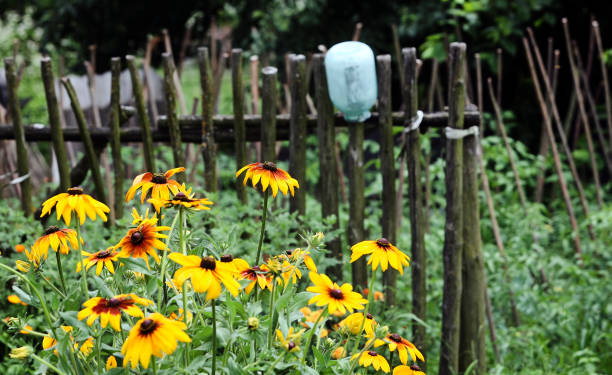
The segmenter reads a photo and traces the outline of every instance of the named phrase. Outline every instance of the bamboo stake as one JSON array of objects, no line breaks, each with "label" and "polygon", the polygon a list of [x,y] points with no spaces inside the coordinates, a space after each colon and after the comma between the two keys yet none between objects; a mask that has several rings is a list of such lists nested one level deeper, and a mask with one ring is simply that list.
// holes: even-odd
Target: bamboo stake
[{"label": "bamboo stake", "polygon": [[29,216],[33,213],[32,198],[32,192],[28,152],[26,146],[23,125],[22,121],[17,89],[17,76],[14,58],[5,58],[5,73],[7,86],[8,102],[8,107],[12,121],[16,141],[17,167],[18,177],[26,177],[20,182],[21,192],[21,207],[25,216]]},{"label": "bamboo stake", "polygon": [[[459,328],[461,304],[462,280],[461,276],[463,244],[463,214],[462,210],[463,192],[463,139],[447,139],[446,152],[446,220],[443,252],[444,280],[443,292],[441,344],[438,375],[450,375],[458,373],[459,355]],[[454,42],[450,44],[449,51],[449,127],[458,129],[462,129],[464,125],[464,110],[465,98],[464,71],[466,44]]]},{"label": "bamboo stake", "polygon": [[598,22],[593,20],[592,25],[592,29],[595,36],[596,43],[600,60],[603,81],[604,87],[605,101],[606,111],[606,116],[608,127],[609,143],[612,147],[612,101],[610,93],[608,76],[607,69],[604,58],[604,51],[602,45],[602,41]]},{"label": "bamboo stake", "polygon": [[[238,169],[247,164],[246,144],[245,137],[244,110],[244,96],[242,76],[242,49],[232,49],[231,54],[232,86],[234,121],[235,143],[236,167]],[[242,182],[237,179],[235,184],[238,197],[242,203],[247,203],[247,194],[246,189]]]},{"label": "bamboo stake", "polygon": [[[578,258],[581,259],[581,253],[582,253],[579,236],[578,228],[573,208],[563,173],[562,165],[559,156],[550,118],[543,95],[541,90],[530,49],[526,38],[522,38],[532,78],[534,87],[546,127],[550,146],[552,151],[556,170],[563,197],[566,207],[572,229],[574,233],[574,245]],[[557,108],[554,104],[554,94],[549,89],[549,97],[554,108]],[[560,136],[563,140],[563,132],[560,130]],[[544,81],[548,82],[546,75]],[[535,48],[537,54],[538,49]]]},{"label": "bamboo stake", "polygon": [[95,198],[105,203],[107,202],[104,184],[97,157],[92,140],[91,139],[86,119],[75,91],[69,78],[62,78],[61,82],[66,90],[70,101],[81,136],[85,152],[85,156],[89,164],[95,189]]},{"label": "bamboo stake", "polygon": [[151,130],[149,119],[143,94],[142,86],[133,55],[127,55],[126,60],[130,74],[132,85],[132,93],[134,96],[136,108],[138,112],[139,124],[143,134],[143,144],[145,164],[146,170],[155,173],[155,162],[153,152],[153,146]]},{"label": "bamboo stake", "polygon": [[571,41],[567,19],[563,18],[561,22],[563,26],[569,60],[574,84],[574,88],[576,93],[581,120],[585,131],[593,176],[595,181],[596,194],[598,205],[600,209],[603,207],[603,200],[598,168],[595,158],[595,152],[593,144],[589,121],[584,102],[584,98],[580,84],[579,74],[575,64],[572,52]]},{"label": "bamboo stake", "polygon": [[[313,59],[313,66],[315,93],[318,114],[317,123],[318,148],[320,171],[321,207],[322,218],[335,217],[331,230],[338,230],[340,226],[337,165],[335,149],[335,140],[336,130],[334,126],[334,108],[329,97],[327,81],[324,64],[325,54],[314,54]],[[341,262],[343,253],[341,237],[327,242],[327,246],[334,258]],[[330,274],[337,278],[342,276],[342,262],[331,267]],[[364,264],[361,271],[362,280],[358,280],[361,286],[368,282]]]},{"label": "bamboo stake", "polygon": [[111,131],[111,147],[113,159],[114,181],[115,216],[118,220],[123,214],[124,200],[123,192],[124,182],[124,169],[121,156],[120,131],[120,85],[121,61],[119,57],[113,57],[111,60],[111,101],[110,105]]},{"label": "bamboo stake", "polygon": [[261,128],[261,161],[275,161],[276,157],[275,149],[276,139],[276,122],[277,100],[277,75],[278,69],[274,67],[269,66],[262,69],[262,107],[261,111],[262,115]]},{"label": "bamboo stake", "polygon": [[299,215],[304,216],[306,212],[306,194],[305,190],[306,180],[306,115],[307,111],[306,104],[305,72],[306,64],[304,55],[293,55],[290,60],[290,69],[291,73],[290,88],[291,94],[290,141],[289,173],[302,184],[302,189],[296,191],[294,198],[290,200],[290,212],[298,212]]},{"label": "bamboo stake", "polygon": [[200,47],[198,50],[198,62],[200,74],[200,83],[202,95],[201,104],[202,102],[202,155],[204,163],[204,167],[205,187],[206,191],[213,193],[217,191],[217,167],[216,162],[217,154],[216,145],[214,137],[214,124],[213,120],[214,110],[214,99],[212,90],[213,80],[213,75],[209,57],[209,52],[207,47]]},{"label": "bamboo stake", "polygon": [[70,176],[70,166],[67,155],[62,131],[58,104],[54,84],[54,79],[51,60],[48,56],[41,59],[41,70],[44,86],[47,105],[47,109],[49,117],[49,124],[51,128],[52,134],[53,149],[55,153],[59,171],[61,191],[65,191],[71,187]]}]

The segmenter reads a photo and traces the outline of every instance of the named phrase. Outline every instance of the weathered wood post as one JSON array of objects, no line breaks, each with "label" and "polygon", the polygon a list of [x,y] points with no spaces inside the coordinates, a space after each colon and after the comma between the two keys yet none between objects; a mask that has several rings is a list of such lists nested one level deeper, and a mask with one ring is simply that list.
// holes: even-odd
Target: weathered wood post
[{"label": "weathered wood post", "polygon": [[[424,237],[425,233],[423,206],[423,191],[421,175],[421,164],[420,133],[418,129],[412,129],[407,135],[407,159],[408,185],[410,206],[411,254],[413,313],[421,320],[426,321],[426,257]],[[405,111],[405,127],[411,127],[417,116],[418,105],[417,76],[417,61],[415,48],[403,48],[404,73],[405,81],[403,92]],[[417,323],[413,323],[413,337],[416,345],[423,347],[426,341],[425,327]]]},{"label": "weathered wood post", "polygon": [[119,57],[113,57],[111,60],[111,101],[110,105],[111,133],[111,147],[113,159],[114,178],[115,216],[118,220],[122,216],[124,204],[124,170],[121,155],[120,130],[120,85],[121,61]]},{"label": "weathered wood post", "polygon": [[305,70],[306,66],[305,55],[293,55],[290,59],[291,78],[290,83],[291,100],[290,125],[290,149],[289,172],[293,178],[297,179],[300,184],[301,189],[296,190],[294,198],[290,200],[290,212],[297,212],[303,216],[306,212],[306,138],[307,112],[306,101]]},{"label": "weathered wood post", "polygon": [[[317,128],[320,174],[321,210],[323,219],[333,215],[336,220],[331,229],[336,231],[339,227],[339,198],[337,166],[335,154],[335,142],[334,109],[330,99],[328,89],[324,63],[325,54],[315,54],[313,57],[313,67],[315,90],[315,94],[317,109]],[[327,246],[335,258],[341,262],[342,256],[341,240],[339,237],[335,239],[327,242]],[[325,271],[337,279],[341,278],[342,272],[342,264],[338,264]]]},{"label": "weathered wood post", "polygon": [[151,129],[149,118],[146,108],[146,104],[144,99],[142,86],[138,71],[135,62],[134,56],[130,55],[126,55],[126,61],[130,74],[132,86],[132,93],[134,97],[139,120],[139,124],[143,135],[143,143],[145,166],[146,170],[152,173],[156,173],[155,164],[155,159],[153,153],[153,145]]},{"label": "weathered wood post", "polygon": [[[246,133],[244,119],[244,93],[242,75],[242,50],[236,48],[231,51],[232,90],[233,100],[234,126],[235,140],[234,144],[235,150],[236,166],[237,170],[247,164],[246,143]],[[247,203],[247,192],[242,180],[236,178],[236,188],[238,196],[241,202]]]},{"label": "weathered wood post", "polygon": [[[463,237],[463,139],[446,139],[446,214],[445,235],[443,251],[443,275],[444,283],[443,290],[441,347],[438,375],[450,375],[458,373],[460,307],[462,287],[461,267],[462,263]],[[464,117],[465,95],[464,70],[466,47],[464,43],[450,43],[449,52],[449,121],[448,126],[453,129],[463,129]]]},{"label": "weathered wood post", "polygon": [[49,57],[43,57],[41,60],[41,71],[44,87],[47,105],[47,109],[49,117],[49,125],[51,129],[52,137],[53,150],[55,154],[58,166],[60,181],[60,190],[64,192],[71,187],[70,174],[70,165],[68,159],[61,126],[60,115],[60,110],[58,105],[54,82],[54,77],[52,67],[52,63]]},{"label": "weathered wood post", "polygon": [[[347,236],[349,247],[365,239],[364,218],[365,214],[364,177],[363,152],[364,134],[364,122],[348,123],[349,138],[349,142],[347,150],[347,160],[349,195],[349,216],[347,232]],[[352,280],[354,286],[360,286],[364,289],[367,288],[367,270],[365,258],[363,262],[356,261],[352,263]],[[375,291],[369,291],[371,294]]]},{"label": "weathered wood post", "polygon": [[212,90],[213,78],[209,56],[209,52],[207,47],[200,47],[198,50],[198,60],[200,75],[200,82],[202,94],[202,114],[203,118],[202,127],[202,153],[204,164],[205,190],[209,192],[217,192],[216,151],[216,144],[214,138],[213,108],[214,100]]},{"label": "weathered wood post", "polygon": [[261,161],[275,161],[276,157],[275,149],[276,139],[276,130],[277,94],[277,68],[270,66],[262,68],[262,95],[261,112],[262,116],[261,129]]},{"label": "weathered wood post", "polygon": [[485,291],[486,287],[480,229],[479,202],[478,196],[479,188],[478,179],[479,157],[480,147],[478,133],[465,137],[463,141],[463,195],[462,199],[463,221],[462,225],[463,237],[462,284],[460,323],[459,356],[459,372],[465,372],[475,360],[478,364],[472,369],[475,374],[482,375],[486,374],[485,329]]},{"label": "weathered wood post", "polygon": [[[396,217],[396,173],[394,151],[394,145],[393,130],[391,114],[392,110],[391,105],[391,57],[389,54],[376,56],[377,66],[378,98],[379,126],[380,134],[380,158],[382,178],[382,197],[383,213],[381,217],[382,236],[388,239],[391,243],[396,244],[397,238]],[[385,299],[388,305],[392,306],[396,304],[396,288],[397,271],[389,267],[383,274],[383,283],[385,287]]]},{"label": "weathered wood post", "polygon": [[32,198],[31,180],[29,176],[29,161],[28,152],[26,147],[25,138],[20,108],[17,91],[18,82],[14,58],[5,58],[5,72],[8,94],[8,106],[12,120],[16,143],[17,159],[17,170],[20,178],[25,178],[20,182],[21,190],[21,207],[27,217],[33,213]]},{"label": "weathered wood post", "polygon": [[[173,59],[171,54],[165,51],[162,55],[164,70],[164,88],[166,100],[168,125],[170,137],[170,143],[173,153],[174,167],[178,167],[185,166],[184,153],[182,147],[181,135],[176,110],[176,100],[177,102],[176,88],[174,82],[175,69]],[[184,181],[184,174],[179,174],[177,177],[177,181],[182,182]]]},{"label": "weathered wood post", "polygon": [[98,200],[107,203],[106,195],[103,180],[97,155],[92,141],[90,135],[87,122],[74,88],[69,78],[62,78],[61,81],[69,97],[84,147],[85,157],[89,164],[95,189],[95,195]]}]

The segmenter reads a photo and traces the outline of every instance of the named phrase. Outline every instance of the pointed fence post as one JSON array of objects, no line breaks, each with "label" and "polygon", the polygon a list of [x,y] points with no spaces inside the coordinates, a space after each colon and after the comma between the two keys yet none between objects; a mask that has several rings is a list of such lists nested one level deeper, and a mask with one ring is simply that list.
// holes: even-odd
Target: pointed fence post
[{"label": "pointed fence post", "polygon": [[143,94],[142,84],[136,66],[134,56],[130,55],[126,55],[126,60],[130,74],[132,86],[132,93],[134,97],[136,107],[138,114],[139,123],[143,136],[143,145],[145,165],[146,170],[152,173],[156,173],[155,165],[155,161],[153,153],[153,143],[150,123]]},{"label": "pointed fence post", "polygon": [[[321,208],[321,212],[323,219],[331,216],[335,216],[335,222],[330,230],[337,230],[339,227],[339,198],[337,166],[335,154],[335,140],[334,109],[329,96],[324,63],[325,54],[315,54],[313,57],[313,67],[315,90],[315,96],[317,107],[317,128],[320,174]],[[335,239],[327,242],[327,248],[330,249],[332,256],[342,262],[342,255],[341,240],[339,237]],[[336,279],[340,279],[342,275],[342,263],[333,266],[325,271]]]},{"label": "pointed fence post", "polygon": [[214,109],[214,100],[212,90],[213,79],[209,56],[209,52],[207,47],[200,47],[198,50],[198,59],[200,74],[200,82],[202,94],[202,114],[203,118],[202,129],[202,153],[204,164],[205,187],[207,192],[217,192],[216,149],[216,144],[214,140],[214,125],[213,121]]},{"label": "pointed fence post", "polygon": [[290,58],[290,67],[291,75],[290,86],[291,98],[290,127],[290,147],[289,172],[292,177],[298,180],[301,188],[296,190],[294,198],[290,200],[290,212],[298,212],[302,217],[306,212],[306,133],[307,117],[305,75],[305,70],[306,66],[305,55],[299,55],[295,55]]},{"label": "pointed fence post", "polygon": [[111,146],[113,161],[114,178],[115,216],[118,219],[122,217],[124,205],[124,169],[121,156],[120,131],[120,85],[121,61],[119,57],[113,57],[111,60],[111,100],[110,104],[111,134]]},{"label": "pointed fence post", "polygon": [[[184,153],[182,147],[181,136],[176,109],[176,104],[177,100],[176,89],[174,82],[175,69],[173,59],[171,54],[166,52],[162,54],[164,73],[164,88],[166,99],[168,125],[170,137],[170,143],[173,153],[174,167],[185,167]],[[184,181],[184,174],[179,174],[177,177],[177,181],[182,182]]]},{"label": "pointed fence post", "polygon": [[33,213],[32,198],[31,179],[29,175],[29,161],[28,152],[26,147],[25,138],[17,91],[18,81],[14,58],[5,58],[5,72],[8,94],[8,106],[12,120],[16,143],[17,159],[17,170],[19,177],[24,179],[20,182],[21,192],[21,207],[24,212],[25,216],[29,216]]},{"label": "pointed fence post", "polygon": [[71,187],[70,174],[70,166],[67,155],[67,151],[64,141],[60,118],[60,111],[57,99],[54,82],[54,77],[52,67],[52,63],[49,57],[43,57],[41,60],[41,71],[44,87],[47,105],[47,109],[49,117],[49,124],[51,129],[52,137],[53,150],[55,154],[58,166],[60,181],[60,186],[62,193]]},{"label": "pointed fence post", "polygon": [[277,99],[277,67],[268,66],[263,68],[261,72],[262,76],[262,97],[261,112],[262,116],[261,129],[261,161],[275,161],[276,157],[275,149],[276,139],[276,125]]},{"label": "pointed fence post", "polygon": [[[461,267],[462,263],[463,237],[463,140],[447,138],[446,145],[446,215],[445,234],[443,252],[443,281],[442,322],[441,345],[438,375],[452,375],[458,373],[460,307],[462,287]],[[448,127],[455,129],[463,129],[464,123],[465,90],[464,71],[466,48],[465,43],[450,43],[449,54],[449,118]]]},{"label": "pointed fence post", "polygon": [[[244,93],[242,75],[242,49],[232,49],[231,54],[232,87],[233,99],[234,127],[235,140],[234,145],[235,149],[236,165],[237,170],[247,164],[246,145],[246,134],[244,118]],[[241,202],[247,203],[247,191],[241,179],[236,179],[236,185],[237,194]]]}]

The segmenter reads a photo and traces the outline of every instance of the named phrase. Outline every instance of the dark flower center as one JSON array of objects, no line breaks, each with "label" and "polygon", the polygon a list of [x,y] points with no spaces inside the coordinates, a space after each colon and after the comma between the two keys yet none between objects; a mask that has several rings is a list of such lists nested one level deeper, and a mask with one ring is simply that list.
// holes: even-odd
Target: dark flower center
[{"label": "dark flower center", "polygon": [[399,342],[401,342],[401,336],[397,335],[399,334],[393,333],[395,334],[391,334],[389,337],[392,341]]},{"label": "dark flower center", "polygon": [[148,334],[152,332],[156,329],[157,325],[157,324],[154,320],[150,319],[145,319],[141,324],[140,328],[139,330],[141,334]]},{"label": "dark flower center", "polygon": [[260,272],[261,270],[262,269],[258,266],[253,266],[251,269],[256,272]]},{"label": "dark flower center", "polygon": [[200,267],[204,269],[211,270],[215,270],[216,266],[216,262],[214,258],[210,256],[205,256],[207,257],[203,257],[200,263]]},{"label": "dark flower center", "polygon": [[266,161],[266,162],[263,163],[263,168],[269,171],[275,172],[278,169],[275,163]]},{"label": "dark flower center", "polygon": [[76,187],[72,187],[67,190],[67,193],[70,195],[79,195],[83,194],[83,189],[81,188]]},{"label": "dark flower center", "polygon": [[119,306],[125,300],[118,298],[111,298],[111,299],[107,301],[107,307],[115,308]]},{"label": "dark flower center", "polygon": [[296,347],[296,346],[295,342],[291,341],[289,341],[288,344],[288,350],[290,351]]},{"label": "dark flower center", "polygon": [[96,258],[101,259],[106,258],[111,256],[111,251],[109,250],[103,250],[105,251],[100,251],[96,256]]},{"label": "dark flower center", "polygon": [[374,351],[370,351],[367,353],[371,356],[373,356],[373,357],[378,355],[378,353]]},{"label": "dark flower center", "polygon": [[371,313],[367,313],[366,318],[369,319],[373,319],[373,317]]},{"label": "dark flower center", "polygon": [[376,241],[376,242],[378,246],[385,248],[390,247],[390,242],[385,238],[381,238]]},{"label": "dark flower center", "polygon": [[141,231],[136,231],[132,233],[130,237],[130,242],[131,240],[132,244],[137,245],[141,243],[143,241],[144,237],[144,236]]},{"label": "dark flower center", "polygon": [[411,370],[416,371],[422,371],[420,367],[416,365],[411,365],[410,368]]},{"label": "dark flower center", "polygon": [[151,180],[151,182],[155,183],[156,184],[166,184],[167,182],[167,180],[164,174],[158,173],[160,174],[154,174]]},{"label": "dark flower center", "polygon": [[43,235],[48,235],[59,231],[60,229],[59,227],[55,226],[50,226],[45,230]]},{"label": "dark flower center", "polygon": [[341,290],[339,289],[330,289],[329,291],[329,295],[333,298],[337,300],[339,300],[343,299],[343,294]]},{"label": "dark flower center", "polygon": [[229,263],[233,261],[233,258],[231,254],[225,254],[220,257],[220,261],[225,263]]},{"label": "dark flower center", "polygon": [[173,199],[176,200],[187,202],[190,202],[191,200],[186,194],[182,192],[178,192],[178,193],[174,195]]}]

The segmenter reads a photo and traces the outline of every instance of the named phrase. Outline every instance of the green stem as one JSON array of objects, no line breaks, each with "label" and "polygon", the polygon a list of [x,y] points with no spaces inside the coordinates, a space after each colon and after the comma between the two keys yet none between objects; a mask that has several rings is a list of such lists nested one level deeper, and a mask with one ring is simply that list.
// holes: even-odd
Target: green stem
[{"label": "green stem", "polygon": [[306,345],[303,352],[301,362],[303,365],[305,362],[305,360],[311,344],[312,338],[313,335],[316,330],[317,327],[322,318],[328,314],[328,309],[326,308],[319,316],[315,322],[311,330],[310,330]]},{"label": "green stem", "polygon": [[59,375],[66,375],[66,373],[55,366],[51,364],[51,363],[40,357],[35,354],[30,354],[31,357],[35,360],[39,362],[58,374]]},{"label": "green stem", "polygon": [[260,257],[265,233],[265,229],[267,214],[267,206],[268,202],[269,190],[267,189],[264,193],[264,195],[262,221],[260,236],[257,253],[256,258],[255,265],[258,265]]},{"label": "green stem", "polygon": [[89,298],[88,297],[87,274],[85,267],[84,259],[81,253],[81,241],[80,224],[78,216],[75,211],[73,218],[76,224],[77,240],[77,253],[81,260],[81,275],[82,293],[85,299]]},{"label": "green stem", "polygon": [[42,274],[38,269],[37,273],[40,279],[41,279],[54,291],[63,298],[65,299],[66,297],[66,295],[61,291],[46,278],[42,275]]},{"label": "green stem", "polygon": [[216,371],[216,351],[217,345],[216,340],[217,342],[216,331],[216,313],[215,304],[216,300],[214,298],[212,301],[212,316],[213,324],[212,345],[212,370],[211,375],[215,375]]},{"label": "green stem", "polygon": [[274,302],[277,288],[275,287],[274,286],[274,282],[273,285],[270,298],[270,306],[269,310],[270,318],[268,336],[267,341],[269,350],[272,346],[272,340],[274,332]]},{"label": "green stem", "polygon": [[98,334],[96,338],[97,359],[97,368],[98,374],[104,373],[103,372],[103,368],[101,358],[101,345],[102,333],[102,329],[100,329]]},{"label": "green stem", "polygon": [[[361,340],[361,334],[363,330],[369,309],[370,306],[372,305],[374,293],[374,284],[376,273],[372,271],[372,274],[369,288],[368,299],[368,303],[365,308],[363,315],[363,317],[353,349],[350,355],[354,355],[357,351]],[[351,374],[353,370],[358,361],[358,356],[352,362],[351,368],[349,372]]]},{"label": "green stem", "polygon": [[[183,312],[183,321],[186,325],[188,324],[187,319],[188,321],[187,314],[188,310],[187,309],[187,291],[188,281],[186,280],[183,284],[182,290]],[[184,368],[186,369],[188,365],[188,353],[189,343],[187,343],[187,346],[184,351]]]},{"label": "green stem", "polygon": [[59,276],[60,278],[60,280],[64,294],[68,293],[67,292],[64,276],[63,271],[60,254],[60,251],[56,251],[56,258]]},{"label": "green stem", "polygon": [[156,357],[154,356],[151,357],[152,361],[152,365],[153,373],[155,375],[159,374],[158,373]]},{"label": "green stem", "polygon": [[[171,225],[170,229],[166,243],[166,249],[163,250],[163,253],[161,263],[162,284],[159,289],[158,296],[157,306],[161,311],[162,301],[166,301],[167,296],[166,285],[165,286],[166,278],[167,256],[169,251],[168,246],[170,242],[176,223],[180,215],[176,215]],[[161,211],[159,217],[161,219]]]}]

